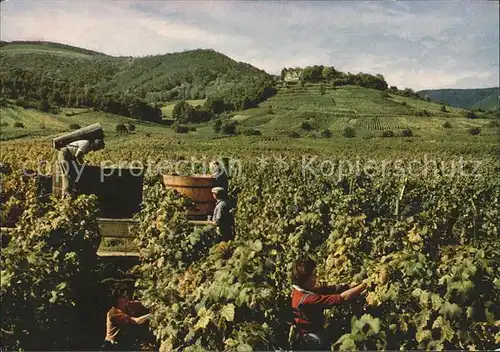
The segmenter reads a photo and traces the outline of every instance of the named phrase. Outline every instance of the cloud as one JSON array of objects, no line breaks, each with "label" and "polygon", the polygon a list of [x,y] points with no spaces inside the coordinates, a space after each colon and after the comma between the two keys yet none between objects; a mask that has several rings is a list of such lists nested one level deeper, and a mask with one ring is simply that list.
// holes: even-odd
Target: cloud
[{"label": "cloud", "polygon": [[138,21],[143,27],[157,34],[162,38],[168,40],[191,44],[196,43],[203,46],[234,45],[241,45],[249,42],[247,38],[240,36],[233,36],[224,34],[221,32],[212,32],[208,30],[189,25],[158,20],[148,19],[142,19]]},{"label": "cloud", "polygon": [[157,54],[200,48],[212,48],[240,61],[248,62],[271,73],[279,73],[281,68],[317,64],[332,65],[343,71],[377,73],[383,74],[391,85],[417,89],[452,87],[466,88],[498,85],[499,61],[498,3],[492,2],[405,2],[397,1],[315,2],[299,1],[295,2],[177,1],[121,1],[103,2],[99,1],[63,2],[13,0],[1,3],[1,40],[44,40],[61,42],[115,55],[139,56]]}]

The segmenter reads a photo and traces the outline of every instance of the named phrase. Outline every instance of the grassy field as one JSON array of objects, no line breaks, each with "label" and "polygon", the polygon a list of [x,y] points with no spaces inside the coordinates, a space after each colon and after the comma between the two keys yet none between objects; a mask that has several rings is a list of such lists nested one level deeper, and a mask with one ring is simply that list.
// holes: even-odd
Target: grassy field
[{"label": "grassy field", "polygon": [[24,53],[39,53],[55,55],[60,55],[66,57],[78,58],[83,59],[89,59],[93,56],[80,52],[76,52],[68,49],[62,48],[56,48],[49,46],[46,47],[38,45],[28,44],[16,44],[14,45],[9,45],[2,47],[2,54],[7,54],[7,55],[11,53],[15,54]]},{"label": "grassy field", "polygon": [[[142,135],[149,134],[173,135],[174,133],[171,128],[163,125],[139,121],[135,119],[125,117],[112,114],[83,109],[63,109],[60,114],[55,115],[34,110],[29,110],[14,106],[0,109],[0,121],[2,125],[0,132],[0,140],[16,139],[26,137],[37,137],[50,136],[70,131],[69,125],[73,124],[77,124],[83,127],[95,123],[100,123],[108,138],[120,137],[115,131],[116,125],[122,123],[133,123],[136,127],[136,134]],[[16,122],[23,124],[24,128],[14,127]],[[67,116],[68,113],[77,115]]]},{"label": "grassy field", "polygon": [[80,58],[89,58],[94,55],[103,55],[100,53],[89,50],[71,46],[48,42],[11,42],[7,43],[1,47],[2,54],[35,53],[54,54],[59,55],[63,55],[67,57]]}]

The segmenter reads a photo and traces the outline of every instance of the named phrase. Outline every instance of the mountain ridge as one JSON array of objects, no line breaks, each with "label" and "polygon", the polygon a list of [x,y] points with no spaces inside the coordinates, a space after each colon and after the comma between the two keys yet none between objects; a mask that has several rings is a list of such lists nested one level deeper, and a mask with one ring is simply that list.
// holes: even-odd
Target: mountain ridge
[{"label": "mountain ridge", "polygon": [[18,49],[18,47],[27,46],[39,46],[41,50],[42,48],[49,49],[61,49],[89,55],[93,55],[112,56],[107,54],[85,48],[75,46],[67,44],[49,41],[0,41],[0,48],[3,50],[7,50]]},{"label": "mountain ridge", "polygon": [[498,99],[500,92],[500,87],[492,87],[490,88],[481,88],[459,89],[448,88],[446,89],[439,89],[421,90],[416,93],[425,98],[427,97],[434,101],[446,103],[455,107],[467,109],[477,109],[481,108],[487,110],[498,109]]},{"label": "mountain ridge", "polygon": [[[163,57],[171,55],[176,55],[198,51],[213,52],[228,59],[238,63],[247,65],[267,74],[271,76],[278,76],[273,73],[269,73],[263,69],[245,62],[235,60],[228,56],[213,49],[192,49],[175,52],[167,52],[163,54],[145,55],[141,56],[119,55],[112,55],[97,51],[81,47],[68,44],[50,41],[19,40],[7,41],[0,41],[0,50],[20,50],[24,46],[37,46],[46,49],[61,49],[78,53],[86,54],[92,56],[100,56],[119,59],[132,59],[133,61],[155,57]],[[427,94],[433,100],[439,100],[439,98],[432,98],[432,96],[436,97],[440,94],[454,92],[467,94],[471,91],[498,90],[500,87],[490,87],[488,88],[450,88],[426,89],[417,91],[417,94],[423,97]],[[472,108],[474,104],[458,104],[449,99],[445,99],[441,101],[457,107],[464,108]],[[489,94],[480,98],[475,103],[488,98]]]},{"label": "mountain ridge", "polygon": [[252,82],[258,80],[270,80],[271,76],[265,71],[246,63],[236,61],[226,55],[211,49],[197,49],[180,52],[140,57],[111,56],[97,52],[52,42],[15,41],[15,42],[1,42],[0,72],[4,85],[19,79],[19,73],[23,76],[45,76],[35,79],[37,85],[40,80],[53,80],[63,82],[59,90],[67,91],[64,95],[68,95],[71,89],[84,96],[84,90],[91,89],[114,93],[118,92],[135,94],[150,101],[185,99],[203,99],[209,94],[223,86],[230,86],[240,82]]}]

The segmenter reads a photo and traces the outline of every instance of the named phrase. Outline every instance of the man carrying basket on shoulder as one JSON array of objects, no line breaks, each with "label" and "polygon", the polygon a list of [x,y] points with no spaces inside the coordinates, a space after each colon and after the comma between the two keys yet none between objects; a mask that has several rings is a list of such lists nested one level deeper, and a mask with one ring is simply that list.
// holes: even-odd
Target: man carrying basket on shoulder
[{"label": "man carrying basket on shoulder", "polygon": [[69,143],[58,151],[58,162],[61,169],[62,183],[62,198],[67,197],[71,195],[75,181],[75,174],[76,166],[84,163],[83,157],[89,152],[104,149],[105,145],[103,139],[97,139],[93,140],[79,140]]}]

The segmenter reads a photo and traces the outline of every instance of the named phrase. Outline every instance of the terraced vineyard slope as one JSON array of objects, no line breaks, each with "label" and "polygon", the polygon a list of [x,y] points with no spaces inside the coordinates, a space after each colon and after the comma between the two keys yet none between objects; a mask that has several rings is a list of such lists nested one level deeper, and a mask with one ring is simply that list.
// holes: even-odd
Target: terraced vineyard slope
[{"label": "terraced vineyard slope", "polygon": [[[466,132],[469,127],[488,125],[491,119],[466,119],[467,110],[447,106],[446,112],[442,112],[442,106],[438,104],[391,94],[377,90],[355,86],[334,87],[326,86],[325,93],[321,94],[320,85],[312,84],[301,86],[297,84],[279,88],[278,93],[265,102],[260,104],[259,108],[239,112],[233,117],[240,125],[257,129],[266,135],[285,133],[295,131],[302,135],[306,134],[314,135],[314,131],[319,132],[325,129],[330,130],[333,135],[340,135],[346,127],[352,127],[359,135],[368,136],[377,136],[383,131],[399,131],[410,129],[427,134],[435,134],[452,133],[442,126],[447,121],[458,131]],[[311,126],[304,129],[304,121]]]}]

